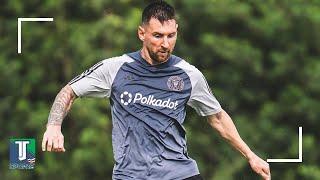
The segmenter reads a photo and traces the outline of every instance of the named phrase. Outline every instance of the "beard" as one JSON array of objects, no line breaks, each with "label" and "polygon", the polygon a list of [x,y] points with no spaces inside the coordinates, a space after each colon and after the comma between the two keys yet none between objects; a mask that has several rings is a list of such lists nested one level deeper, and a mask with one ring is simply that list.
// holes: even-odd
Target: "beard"
[{"label": "beard", "polygon": [[156,62],[161,63],[162,63],[168,60],[171,54],[170,50],[161,50],[154,52],[153,51],[148,49],[148,53],[149,53],[151,59]]}]

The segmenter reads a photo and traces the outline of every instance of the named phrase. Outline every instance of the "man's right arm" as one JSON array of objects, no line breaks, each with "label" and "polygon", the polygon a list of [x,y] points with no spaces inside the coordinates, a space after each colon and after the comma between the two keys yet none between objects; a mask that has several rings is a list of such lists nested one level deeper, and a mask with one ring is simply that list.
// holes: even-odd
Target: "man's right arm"
[{"label": "man's right arm", "polygon": [[67,114],[71,107],[73,102],[77,97],[97,97],[102,98],[109,97],[110,95],[112,83],[118,71],[122,65],[126,62],[132,62],[133,60],[126,55],[117,57],[111,58],[99,62],[94,65],[90,68],[85,71],[81,74],[70,81],[68,85],[61,89],[61,90],[56,97],[49,114],[46,131],[43,136],[42,145],[42,150],[45,151],[64,152],[65,150],[63,145],[64,143],[64,138],[61,132],[61,127],[63,120]]},{"label": "man's right arm", "polygon": [[73,103],[77,96],[75,94],[70,85],[66,85],[65,87],[61,89],[61,90],[56,97],[49,114],[46,131],[43,136],[42,146],[42,150],[45,151],[65,152],[64,143],[64,138],[61,132],[61,129],[62,121],[69,111]]}]

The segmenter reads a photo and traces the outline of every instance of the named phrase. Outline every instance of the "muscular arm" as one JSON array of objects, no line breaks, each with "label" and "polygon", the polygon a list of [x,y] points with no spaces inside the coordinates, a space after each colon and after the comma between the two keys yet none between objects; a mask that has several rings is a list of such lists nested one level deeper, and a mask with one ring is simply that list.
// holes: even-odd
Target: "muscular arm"
[{"label": "muscular arm", "polygon": [[246,144],[241,138],[233,122],[227,113],[223,110],[222,111],[214,115],[208,116],[207,119],[208,123],[210,124],[212,128],[216,129],[222,137],[236,149],[239,151],[247,158],[252,154],[252,152],[248,146]]},{"label": "muscular arm", "polygon": [[70,109],[72,105],[74,100],[75,100],[76,96],[72,89],[69,85],[66,85],[65,87],[61,89],[61,90],[56,97],[49,114],[47,126],[50,125],[61,125],[64,118],[66,116]]},{"label": "muscular arm", "polygon": [[76,98],[76,96],[72,89],[69,85],[64,86],[61,90],[56,97],[49,114],[46,131],[43,136],[42,145],[42,150],[45,151],[63,152],[65,151],[64,144],[64,137],[62,133],[61,134],[61,129],[62,121],[69,111],[73,103],[73,102]]},{"label": "muscular arm", "polygon": [[271,178],[270,171],[268,163],[263,160],[250,150],[250,149],[240,136],[232,120],[228,114],[223,110],[222,111],[216,114],[208,116],[207,118],[208,122],[211,126],[213,128],[218,131],[221,136],[230,144],[248,159],[250,165],[255,172],[259,174],[266,180],[272,179]]}]

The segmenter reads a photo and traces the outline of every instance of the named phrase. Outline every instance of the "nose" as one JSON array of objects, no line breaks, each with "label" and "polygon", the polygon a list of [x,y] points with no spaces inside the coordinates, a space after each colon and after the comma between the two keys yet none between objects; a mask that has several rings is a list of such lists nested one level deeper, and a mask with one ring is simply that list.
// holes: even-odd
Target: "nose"
[{"label": "nose", "polygon": [[167,37],[165,37],[164,36],[163,41],[161,45],[162,47],[168,49],[169,47],[169,42]]}]

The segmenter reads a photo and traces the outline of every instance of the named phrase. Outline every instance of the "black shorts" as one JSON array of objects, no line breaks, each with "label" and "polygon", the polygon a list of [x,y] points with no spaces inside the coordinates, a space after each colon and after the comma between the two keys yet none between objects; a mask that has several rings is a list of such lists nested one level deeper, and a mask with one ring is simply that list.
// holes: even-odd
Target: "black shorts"
[{"label": "black shorts", "polygon": [[203,179],[199,173],[198,175],[192,176],[188,178],[184,179],[185,180],[203,180]]}]

